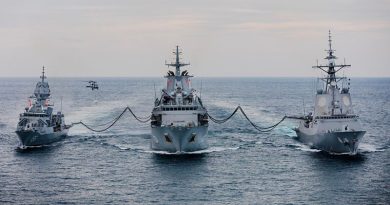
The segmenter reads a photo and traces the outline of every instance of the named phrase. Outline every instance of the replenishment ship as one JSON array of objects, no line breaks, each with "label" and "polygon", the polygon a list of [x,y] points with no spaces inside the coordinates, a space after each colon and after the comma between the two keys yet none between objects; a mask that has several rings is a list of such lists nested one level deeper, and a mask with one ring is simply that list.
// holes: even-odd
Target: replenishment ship
[{"label": "replenishment ship", "polygon": [[176,60],[171,63],[165,63],[169,67],[174,67],[175,71],[169,70],[166,76],[167,87],[161,90],[161,97],[156,99],[154,108],[152,112],[151,130],[152,134],[151,143],[151,149],[161,151],[174,152],[178,153],[185,152],[191,152],[205,149],[209,146],[207,142],[208,122],[207,109],[203,106],[201,98],[197,95],[197,91],[191,87],[191,79],[193,76],[189,75],[187,70],[181,71],[181,68],[190,64],[180,62],[180,53],[178,45],[174,52]]}]

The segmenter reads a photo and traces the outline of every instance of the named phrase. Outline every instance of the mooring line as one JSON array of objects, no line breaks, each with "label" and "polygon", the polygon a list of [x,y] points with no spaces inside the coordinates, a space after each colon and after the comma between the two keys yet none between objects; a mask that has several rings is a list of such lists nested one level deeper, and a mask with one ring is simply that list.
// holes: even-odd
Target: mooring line
[{"label": "mooring line", "polygon": [[214,123],[221,124],[226,122],[234,116],[237,112],[239,110],[250,124],[257,130],[261,132],[268,132],[274,129],[275,128],[287,118],[287,116],[285,116],[277,123],[271,126],[265,127],[261,127],[257,125],[252,121],[250,119],[244,111],[241,106],[237,106],[236,108],[227,118],[223,119],[217,119],[213,117],[208,113],[207,114],[208,116]]},{"label": "mooring line", "polygon": [[86,128],[92,131],[97,132],[103,132],[107,130],[116,124],[123,116],[126,112],[127,111],[129,111],[135,119],[139,121],[140,122],[145,123],[151,120],[151,116],[145,117],[139,117],[136,115],[134,113],[129,107],[126,107],[119,116],[118,116],[109,122],[99,125],[95,125],[95,127],[104,126],[108,124],[109,124],[109,126],[105,128],[101,129],[95,129],[81,121],[79,122],[73,123],[68,127],[72,127],[72,126],[81,124],[82,125]]}]

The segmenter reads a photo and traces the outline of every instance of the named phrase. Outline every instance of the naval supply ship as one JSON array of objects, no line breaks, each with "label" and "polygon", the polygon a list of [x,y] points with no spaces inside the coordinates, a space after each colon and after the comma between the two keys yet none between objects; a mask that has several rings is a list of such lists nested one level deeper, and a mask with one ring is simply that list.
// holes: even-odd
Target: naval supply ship
[{"label": "naval supply ship", "polygon": [[191,87],[191,79],[193,76],[189,75],[187,70],[181,71],[181,68],[190,64],[180,62],[180,58],[181,52],[177,46],[174,52],[176,60],[171,63],[166,63],[167,67],[175,67],[175,72],[170,70],[165,77],[167,83],[166,88],[162,89],[160,98],[156,98],[155,105],[152,112],[151,123],[151,130],[152,134],[151,141],[151,150],[173,152],[191,152],[206,149],[208,145],[207,141],[208,123],[207,109],[203,106],[201,99],[197,94],[197,91]]},{"label": "naval supply ship", "polygon": [[352,104],[350,93],[350,84],[346,77],[337,77],[335,74],[345,67],[350,67],[350,65],[345,64],[336,64],[335,60],[337,59],[332,48],[332,43],[331,34],[329,30],[329,50],[326,50],[329,55],[324,58],[328,61],[326,65],[317,65],[312,68],[317,68],[326,73],[326,76],[318,79],[318,82],[322,82],[323,87],[317,90],[315,97],[314,113],[301,117],[297,117],[300,121],[299,127],[295,129],[299,141],[300,141],[314,148],[335,154],[346,154],[355,155],[359,144],[366,131],[363,130],[359,120],[359,116],[353,113]]},{"label": "naval supply ship", "polygon": [[41,80],[36,85],[34,95],[29,98],[28,105],[25,109],[24,113],[20,114],[19,121],[17,125],[16,133],[20,141],[22,147],[26,147],[46,145],[60,140],[66,137],[69,127],[65,125],[64,116],[61,112],[57,112],[57,114],[53,114],[53,105],[49,104],[50,90],[48,82],[46,81],[45,70],[43,66]]}]

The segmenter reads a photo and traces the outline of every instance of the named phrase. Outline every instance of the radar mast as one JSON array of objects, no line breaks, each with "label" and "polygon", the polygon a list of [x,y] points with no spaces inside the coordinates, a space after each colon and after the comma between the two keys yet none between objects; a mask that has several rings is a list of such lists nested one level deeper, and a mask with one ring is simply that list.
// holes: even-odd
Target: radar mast
[{"label": "radar mast", "polygon": [[324,50],[329,54],[324,59],[328,60],[328,64],[326,65],[321,65],[311,66],[314,68],[318,68],[326,73],[327,73],[327,77],[322,79],[326,80],[326,90],[328,90],[328,86],[335,86],[338,81],[337,80],[336,73],[342,69],[346,67],[350,67],[351,65],[346,64],[342,64],[336,65],[335,60],[337,58],[334,54],[335,50],[332,47],[332,39],[331,32],[329,29],[328,43],[329,41],[329,48],[328,50]]},{"label": "radar mast", "polygon": [[45,73],[45,68],[43,65],[42,70],[42,76],[39,77],[42,79],[42,83],[43,83],[45,78],[46,78]]},{"label": "radar mast", "polygon": [[173,51],[173,55],[174,53],[176,58],[175,61],[176,62],[166,63],[165,65],[169,66],[167,67],[171,66],[176,68],[175,73],[176,76],[180,76],[180,67],[186,66],[191,64],[187,63],[184,63],[180,62],[180,56],[182,53],[183,52],[179,51],[179,46],[176,46],[176,51]]}]

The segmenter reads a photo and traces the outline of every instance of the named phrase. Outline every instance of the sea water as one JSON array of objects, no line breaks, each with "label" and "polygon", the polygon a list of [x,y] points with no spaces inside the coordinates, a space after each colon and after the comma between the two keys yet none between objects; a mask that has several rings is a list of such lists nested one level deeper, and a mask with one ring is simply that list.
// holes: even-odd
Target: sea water
[{"label": "sea water", "polygon": [[[292,129],[298,125],[298,121],[286,120],[270,133],[258,133],[240,113],[221,126],[210,121],[208,137],[209,149],[182,155],[151,151],[150,146],[150,124],[137,122],[128,112],[114,127],[103,133],[95,133],[79,125],[72,127],[66,140],[47,146],[25,150],[18,149],[18,140],[15,131],[19,113],[23,112],[39,78],[0,78],[0,203],[33,204],[100,204],[104,203],[121,204],[293,204],[390,204],[390,78],[351,79],[351,93],[354,110],[360,117],[362,125],[367,132],[360,145],[357,156],[333,156],[303,145],[295,140],[296,134]],[[211,115],[217,118],[226,118],[239,104],[256,124],[264,127],[276,123],[285,115],[299,115],[312,111],[316,80],[312,78],[194,78],[193,87],[201,93],[202,100]],[[165,83],[164,78],[95,78],[100,87],[98,91],[87,89],[83,78],[52,78],[48,77],[55,110],[64,112],[67,124],[80,121],[92,126],[106,123],[116,118],[127,105],[139,116],[147,116],[151,114],[155,98],[154,83],[158,98]]]}]

